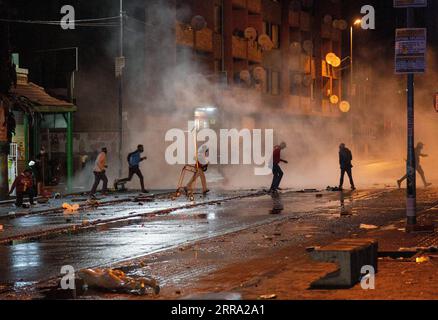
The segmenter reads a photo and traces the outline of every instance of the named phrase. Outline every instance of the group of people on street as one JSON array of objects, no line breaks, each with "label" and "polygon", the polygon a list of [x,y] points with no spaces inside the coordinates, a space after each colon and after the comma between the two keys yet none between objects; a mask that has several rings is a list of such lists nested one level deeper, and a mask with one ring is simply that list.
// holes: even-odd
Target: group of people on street
[{"label": "group of people on street", "polygon": [[[129,166],[129,176],[123,179],[119,179],[114,182],[114,187],[117,191],[119,185],[131,181],[134,175],[138,176],[140,181],[142,193],[148,193],[149,191],[145,189],[144,182],[144,178],[142,173],[140,169],[140,163],[148,158],[146,157],[141,157],[141,155],[144,151],[144,145],[138,145],[137,149],[133,152],[129,153],[127,159]],[[90,196],[94,197],[100,182],[103,182],[102,193],[108,193],[108,179],[106,173],[108,167],[107,160],[107,155],[108,151],[106,147],[104,147],[99,154],[95,162],[95,165],[93,170],[94,174],[94,183],[90,192]]]},{"label": "group of people on street", "polygon": [[[32,166],[36,163],[31,161],[28,168],[16,178],[10,190],[9,195],[16,191],[16,201],[15,205],[18,207],[23,207],[23,199],[27,194],[31,205],[34,205],[34,199],[36,195],[37,182],[35,181]],[[144,177],[140,168],[140,164],[148,158],[142,156],[144,149],[144,145],[138,145],[137,149],[128,155],[127,160],[129,167],[129,174],[127,178],[115,180],[114,187],[117,191],[119,185],[124,184],[131,181],[134,175],[137,175],[140,181],[142,194],[150,192],[145,189],[144,181]],[[203,194],[205,195],[210,191],[207,187],[205,173],[208,169],[209,162],[208,161],[209,150],[206,146],[202,146],[197,152],[195,169],[192,177],[187,184],[184,189],[186,193],[191,192],[194,184],[198,178],[201,180]],[[93,169],[94,175],[94,183],[89,194],[93,199],[99,185],[103,181],[102,192],[104,194],[108,192],[108,179],[106,172],[108,167],[107,160],[107,155],[108,151],[105,146],[98,155]],[[352,164],[353,157],[352,153],[343,142],[339,147],[339,156],[340,174],[339,191],[343,190],[345,173],[348,176],[352,191],[356,190],[352,172],[353,165]],[[284,174],[280,166],[281,162],[287,164],[289,163],[281,157],[281,152],[288,146],[283,142],[279,145],[274,147],[272,159],[272,169],[273,177],[271,186],[269,192],[274,194],[278,193]],[[420,175],[426,188],[432,184],[426,181],[425,175],[420,163],[421,157],[428,157],[428,155],[423,153],[424,144],[419,142],[415,149],[416,170]],[[403,181],[407,179],[406,175],[396,182],[400,188]]]}]

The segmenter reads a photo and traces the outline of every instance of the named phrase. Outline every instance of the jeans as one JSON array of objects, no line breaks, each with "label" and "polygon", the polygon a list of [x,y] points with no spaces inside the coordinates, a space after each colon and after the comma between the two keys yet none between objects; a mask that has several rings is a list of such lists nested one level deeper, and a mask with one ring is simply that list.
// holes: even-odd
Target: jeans
[{"label": "jeans", "polygon": [[353,188],[355,187],[352,175],[352,168],[341,168],[341,172],[340,183],[339,187],[342,188],[344,183],[344,178],[346,172],[348,176],[350,181],[351,187]]},{"label": "jeans", "polygon": [[140,169],[139,166],[129,167],[129,177],[127,178],[118,180],[117,182],[122,183],[128,182],[131,181],[135,173],[138,177],[139,177],[142,191],[143,190],[145,190],[144,183],[144,178]]},{"label": "jeans", "polygon": [[277,191],[279,187],[284,174],[281,168],[278,164],[274,164],[273,167],[273,179],[271,187],[272,192],[273,191]]},{"label": "jeans", "polygon": [[25,195],[28,195],[30,202],[31,205],[35,204],[34,203],[34,190],[32,189],[30,189],[24,192],[17,192],[16,195],[16,206],[18,207],[22,207],[23,205],[23,199]]},{"label": "jeans", "polygon": [[96,193],[98,185],[99,185],[100,181],[103,181],[103,185],[102,192],[106,192],[107,191],[108,179],[106,175],[105,171],[101,172],[94,172],[95,180],[91,191],[90,194],[93,195]]}]

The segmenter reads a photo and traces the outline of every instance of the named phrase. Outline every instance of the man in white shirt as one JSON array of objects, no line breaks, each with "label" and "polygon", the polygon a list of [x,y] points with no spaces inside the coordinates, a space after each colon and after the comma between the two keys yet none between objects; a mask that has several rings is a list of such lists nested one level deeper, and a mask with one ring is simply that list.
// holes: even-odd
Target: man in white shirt
[{"label": "man in white shirt", "polygon": [[95,180],[92,189],[90,193],[90,196],[94,196],[95,194],[100,181],[103,181],[103,184],[102,193],[106,193],[108,191],[107,187],[108,181],[108,179],[106,175],[106,169],[108,168],[107,163],[107,148],[103,147],[95,162],[95,165],[93,170],[94,172]]}]

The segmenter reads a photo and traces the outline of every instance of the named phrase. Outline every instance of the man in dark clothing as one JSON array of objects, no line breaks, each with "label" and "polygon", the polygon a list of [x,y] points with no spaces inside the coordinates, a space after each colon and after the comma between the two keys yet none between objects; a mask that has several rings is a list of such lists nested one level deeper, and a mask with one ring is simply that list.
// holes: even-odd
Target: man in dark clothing
[{"label": "man in dark clothing", "polygon": [[[422,179],[423,183],[425,187],[426,188],[432,185],[432,184],[427,182],[424,171],[421,165],[420,166],[420,161],[421,157],[428,157],[428,155],[422,153],[423,147],[424,149],[424,144],[421,142],[419,142],[416,147],[415,149],[415,153],[416,169],[417,171],[420,175]],[[406,175],[397,181],[399,189],[400,188],[403,181],[407,179],[407,175]]]},{"label": "man in dark clothing", "polygon": [[282,162],[286,164],[289,163],[285,160],[281,159],[281,151],[285,149],[286,147],[286,143],[282,142],[279,146],[275,146],[274,149],[272,163],[273,179],[272,184],[270,190],[271,193],[275,193],[278,192],[280,184],[284,174],[279,164]]},{"label": "man in dark clothing", "polygon": [[32,169],[27,169],[16,178],[10,190],[9,195],[11,195],[15,189],[16,191],[16,204],[15,202],[16,207],[23,207],[23,200],[25,195],[28,195],[31,205],[34,205],[33,179],[32,174]]},{"label": "man in dark clothing", "polygon": [[127,160],[129,164],[129,174],[128,178],[117,180],[114,183],[114,187],[117,191],[119,183],[123,183],[130,182],[135,174],[139,177],[141,186],[141,189],[143,193],[148,193],[144,186],[144,178],[141,171],[139,166],[141,162],[147,159],[147,157],[141,157],[141,155],[144,151],[144,146],[142,145],[138,145],[137,150],[133,152],[128,155]]},{"label": "man in dark clothing", "polygon": [[348,176],[350,181],[352,191],[356,190],[352,175],[352,161],[353,159],[351,151],[346,147],[344,143],[343,142],[340,146],[339,156],[339,160],[341,171],[340,183],[339,188],[341,191],[343,188],[345,172]]}]

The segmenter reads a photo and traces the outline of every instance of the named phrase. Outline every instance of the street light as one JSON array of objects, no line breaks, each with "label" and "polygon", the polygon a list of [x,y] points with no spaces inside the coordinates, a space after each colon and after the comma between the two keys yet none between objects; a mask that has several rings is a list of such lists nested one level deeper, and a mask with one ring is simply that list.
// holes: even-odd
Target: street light
[{"label": "street light", "polygon": [[[353,35],[354,27],[356,27],[361,26],[362,22],[362,19],[356,19],[350,27],[350,101],[354,103],[353,95],[354,77],[354,68],[353,49]],[[351,144],[354,148],[354,119],[353,114],[354,113],[350,112],[351,120],[351,138],[352,144]],[[348,110],[350,110],[350,106],[349,105]]]}]

